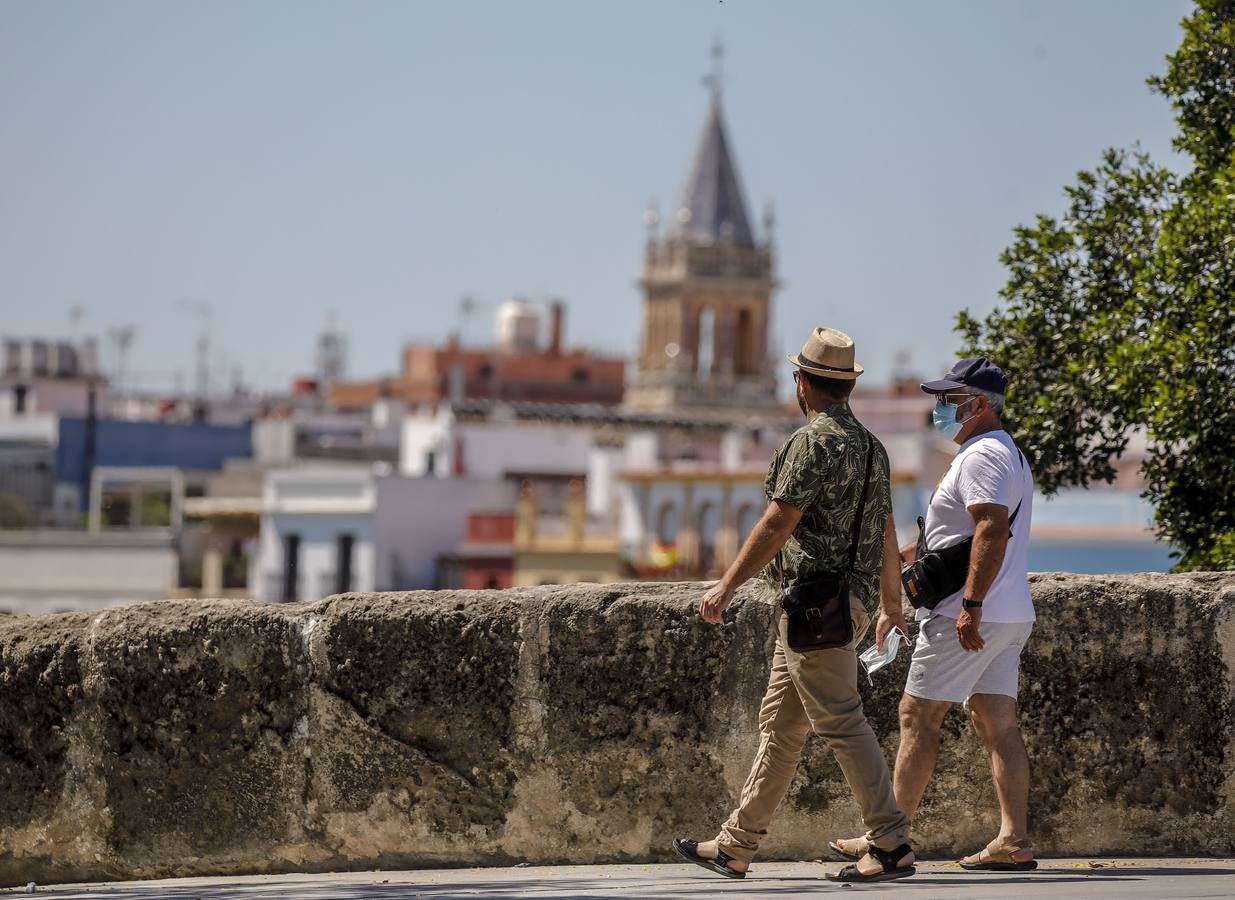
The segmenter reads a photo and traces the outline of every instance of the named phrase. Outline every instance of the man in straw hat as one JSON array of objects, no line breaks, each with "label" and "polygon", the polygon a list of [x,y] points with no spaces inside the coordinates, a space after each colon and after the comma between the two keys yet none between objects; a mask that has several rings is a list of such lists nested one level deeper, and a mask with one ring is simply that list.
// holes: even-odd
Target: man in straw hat
[{"label": "man in straw hat", "polygon": [[759,714],[761,739],[738,805],[713,840],[674,839],[673,848],[685,859],[724,877],[743,878],[775,811],[787,791],[808,734],[813,729],[831,748],[860,808],[870,836],[869,852],[828,878],[852,882],[879,881],[913,875],[915,858],[907,840],[911,821],[898,809],[884,756],[863,711],[857,683],[856,645],[871,622],[867,611],[877,603],[889,614],[880,618],[879,642],[903,616],[887,454],[880,442],[855,419],[847,400],[863,368],[855,362],[854,342],[847,334],[830,328],[816,328],[798,355],[787,357],[794,364],[797,401],[808,421],[775,454],[764,485],[769,505],[724,576],[703,597],[699,609],[705,622],[718,625],[737,588],[762,570],[765,585],[773,590],[810,584],[812,575],[851,571],[847,601],[853,638],[842,646],[798,652],[791,647],[789,615],[781,611],[769,683]]}]

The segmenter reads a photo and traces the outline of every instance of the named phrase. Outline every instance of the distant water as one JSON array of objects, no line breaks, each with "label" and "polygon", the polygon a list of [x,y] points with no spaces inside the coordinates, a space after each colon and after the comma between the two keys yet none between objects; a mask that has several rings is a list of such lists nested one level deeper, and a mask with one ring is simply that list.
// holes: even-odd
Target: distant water
[{"label": "distant water", "polygon": [[1167,572],[1173,565],[1170,546],[1155,541],[1049,540],[1030,539],[1028,566],[1030,572],[1049,572],[1056,571],[1083,574],[1115,574],[1145,572]]}]

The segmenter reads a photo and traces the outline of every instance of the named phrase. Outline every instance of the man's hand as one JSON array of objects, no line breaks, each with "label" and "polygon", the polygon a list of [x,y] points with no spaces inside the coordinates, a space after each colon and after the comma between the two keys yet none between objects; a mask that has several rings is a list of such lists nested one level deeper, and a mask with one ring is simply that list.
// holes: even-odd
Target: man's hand
[{"label": "man's hand", "polygon": [[899,609],[893,612],[888,612],[881,609],[877,622],[875,632],[876,645],[879,652],[883,651],[886,638],[893,629],[899,629],[906,638],[909,633],[904,611]]},{"label": "man's hand", "polygon": [[796,527],[802,516],[802,510],[782,500],[774,499],[769,504],[763,515],[752,530],[734,560],[718,583],[708,590],[700,602],[700,614],[705,621],[712,624],[721,624],[723,611],[728,607],[738,586],[742,585],[767,565],[776,555]]},{"label": "man's hand", "polygon": [[962,609],[957,621],[957,635],[962,648],[967,651],[980,651],[984,646],[984,641],[980,634],[980,627],[982,612],[981,606],[969,609]]},{"label": "man's hand", "polygon": [[731,604],[734,593],[734,589],[730,587],[722,580],[707,591],[700,602],[700,613],[705,622],[712,624],[721,624],[724,610]]}]

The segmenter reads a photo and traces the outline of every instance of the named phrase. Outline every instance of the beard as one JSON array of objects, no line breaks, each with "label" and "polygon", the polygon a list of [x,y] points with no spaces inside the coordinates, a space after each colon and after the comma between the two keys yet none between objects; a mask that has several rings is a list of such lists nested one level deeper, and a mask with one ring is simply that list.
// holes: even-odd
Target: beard
[{"label": "beard", "polygon": [[809,410],[804,395],[801,390],[796,392],[797,402],[804,416],[809,416]]}]

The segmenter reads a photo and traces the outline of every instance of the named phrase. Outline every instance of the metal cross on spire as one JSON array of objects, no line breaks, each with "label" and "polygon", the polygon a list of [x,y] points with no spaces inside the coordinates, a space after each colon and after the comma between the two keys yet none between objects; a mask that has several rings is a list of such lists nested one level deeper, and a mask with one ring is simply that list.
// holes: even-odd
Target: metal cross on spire
[{"label": "metal cross on spire", "polygon": [[702,81],[710,90],[714,99],[719,99],[723,85],[724,75],[723,67],[724,45],[717,39],[713,44],[711,51],[712,67],[711,72],[703,77]]}]

